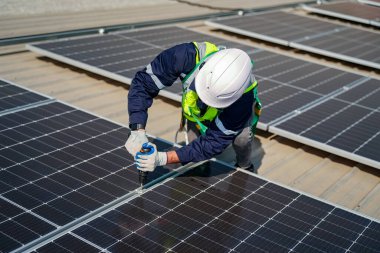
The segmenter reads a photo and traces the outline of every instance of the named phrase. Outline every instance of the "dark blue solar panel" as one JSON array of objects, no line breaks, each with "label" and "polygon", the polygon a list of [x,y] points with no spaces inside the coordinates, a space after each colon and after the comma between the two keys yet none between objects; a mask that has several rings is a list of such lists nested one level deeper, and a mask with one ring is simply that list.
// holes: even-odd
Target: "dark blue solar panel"
[{"label": "dark blue solar panel", "polygon": [[[181,252],[185,251],[198,252],[228,252],[232,250],[238,252],[304,252],[325,251],[337,252],[349,250],[363,252],[375,252],[380,246],[380,240],[376,237],[380,232],[378,223],[339,208],[242,172],[236,172],[223,165],[212,162],[200,166],[141,195],[72,231],[67,244],[71,246],[70,250],[76,251],[85,243],[86,247],[95,247],[99,250],[112,252],[129,251],[133,252],[168,251]],[[64,245],[60,241],[56,240],[36,250],[41,253],[45,249],[55,250]]]},{"label": "dark blue solar panel", "polygon": [[[298,136],[305,137],[305,143],[309,140],[315,141],[326,145],[327,146],[348,152],[347,156],[354,154],[370,160],[362,162],[380,169],[380,152],[378,147],[380,146],[380,131],[378,126],[380,125],[380,114],[378,110],[380,107],[380,102],[378,98],[380,94],[380,80],[370,79],[363,83],[336,96],[306,111],[275,126],[275,128]],[[282,135],[287,135],[283,131]]]},{"label": "dark blue solar panel", "polygon": [[[127,128],[118,125],[58,102],[46,104],[0,116],[0,136],[1,140],[0,153],[1,166],[0,175],[0,233],[2,240],[0,251],[9,252],[42,237],[86,215],[133,191],[139,187],[138,174],[133,159],[125,150],[124,143],[129,132]],[[153,180],[168,172],[168,168],[161,167],[153,173],[149,173],[149,179]],[[152,140],[162,151],[172,146],[158,140]]]}]

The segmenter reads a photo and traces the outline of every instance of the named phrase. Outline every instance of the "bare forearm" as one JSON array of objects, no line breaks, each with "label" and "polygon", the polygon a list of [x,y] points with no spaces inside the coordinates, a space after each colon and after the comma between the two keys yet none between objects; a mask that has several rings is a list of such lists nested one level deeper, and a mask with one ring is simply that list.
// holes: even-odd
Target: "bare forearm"
[{"label": "bare forearm", "polygon": [[167,164],[178,163],[180,162],[179,158],[176,152],[174,151],[171,151],[167,152]]}]

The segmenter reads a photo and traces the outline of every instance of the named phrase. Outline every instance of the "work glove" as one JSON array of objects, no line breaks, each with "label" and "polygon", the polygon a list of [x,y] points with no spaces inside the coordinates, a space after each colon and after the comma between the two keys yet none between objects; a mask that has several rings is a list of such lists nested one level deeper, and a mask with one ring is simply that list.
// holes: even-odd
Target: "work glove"
[{"label": "work glove", "polygon": [[138,130],[131,131],[131,133],[125,144],[125,147],[130,154],[134,157],[136,156],[137,152],[139,152],[143,144],[148,142],[148,141],[145,130],[140,129]]},{"label": "work glove", "polygon": [[167,156],[166,152],[158,152],[155,144],[149,142],[142,145],[142,149],[149,149],[149,151],[144,153],[140,152],[137,153],[135,157],[136,165],[137,163],[137,168],[142,171],[151,172],[158,166],[162,166],[167,164]]}]

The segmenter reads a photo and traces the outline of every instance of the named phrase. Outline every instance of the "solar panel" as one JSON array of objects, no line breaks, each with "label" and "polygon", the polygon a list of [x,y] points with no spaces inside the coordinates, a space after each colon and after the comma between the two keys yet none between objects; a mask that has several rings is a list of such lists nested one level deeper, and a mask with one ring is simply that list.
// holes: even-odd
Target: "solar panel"
[{"label": "solar panel", "polygon": [[341,25],[334,24],[329,22],[303,16],[282,12],[277,11],[260,14],[216,19],[209,21],[205,21],[208,25],[232,32],[267,41],[307,51],[374,68],[380,69],[380,37],[378,32],[372,32]]},{"label": "solar panel", "polygon": [[[0,116],[0,158],[1,162],[0,179],[0,226],[1,252],[8,252],[42,239],[47,234],[55,233],[66,226],[77,222],[89,215],[93,215],[97,212],[111,203],[119,201],[127,196],[139,187],[137,170],[132,157],[125,151],[124,144],[129,132],[127,128],[121,126],[59,102],[52,101],[49,103],[30,108],[21,109],[15,112]],[[151,181],[170,171],[168,167],[161,167],[153,173],[148,173]],[[152,140],[159,148],[165,150],[173,146],[157,139]]]},{"label": "solar panel", "polygon": [[27,90],[16,85],[8,81],[0,79],[0,115],[6,113],[28,106],[32,106],[49,101],[49,98],[31,91]]},{"label": "solar panel", "polygon": [[65,251],[76,252],[83,249],[88,252],[214,252],[376,252],[380,247],[380,225],[377,221],[366,218],[332,205],[291,190],[244,172],[234,170],[216,162],[209,162],[173,179],[167,181],[137,197],[127,201],[100,216],[90,220],[58,238],[35,247],[35,252],[50,252]]},{"label": "solar panel", "polygon": [[379,27],[380,25],[380,12],[378,8],[376,7],[360,4],[355,2],[340,2],[336,3],[317,5],[302,5],[305,10],[324,15],[348,20],[375,26]]},{"label": "solar panel", "polygon": [[375,6],[380,7],[380,0],[358,0],[359,2],[364,3],[366,4]]},{"label": "solar panel", "polygon": [[376,168],[380,168],[380,110],[379,112],[380,104],[379,98],[380,94],[380,81],[372,79],[365,82],[327,100],[314,107],[308,109],[294,117],[276,125],[270,127],[270,131],[295,140],[308,144],[312,141],[312,145],[333,153],[367,164]]}]

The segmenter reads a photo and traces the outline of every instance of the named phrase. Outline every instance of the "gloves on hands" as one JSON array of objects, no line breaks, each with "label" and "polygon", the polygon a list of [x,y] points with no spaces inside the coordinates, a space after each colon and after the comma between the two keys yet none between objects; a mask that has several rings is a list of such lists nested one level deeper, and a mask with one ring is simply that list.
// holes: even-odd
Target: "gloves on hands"
[{"label": "gloves on hands", "polygon": [[166,165],[167,163],[167,156],[166,152],[158,152],[155,144],[148,142],[139,147],[145,149],[150,149],[150,151],[146,153],[138,152],[137,153],[135,157],[135,160],[137,164],[138,169],[142,171],[151,172],[158,166]]},{"label": "gloves on hands", "polygon": [[137,152],[139,152],[143,144],[148,142],[148,139],[147,139],[145,130],[140,129],[138,130],[131,131],[131,133],[125,144],[125,146],[128,152],[134,157],[136,156]]},{"label": "gloves on hands", "polygon": [[[167,157],[166,152],[158,152],[155,144],[149,142],[146,136],[145,130],[138,130],[132,131],[128,139],[125,144],[127,151],[134,157],[137,164],[138,169],[142,171],[152,172],[158,166],[167,165]],[[150,152],[144,153],[140,152],[142,148],[143,149],[150,149]]]}]

